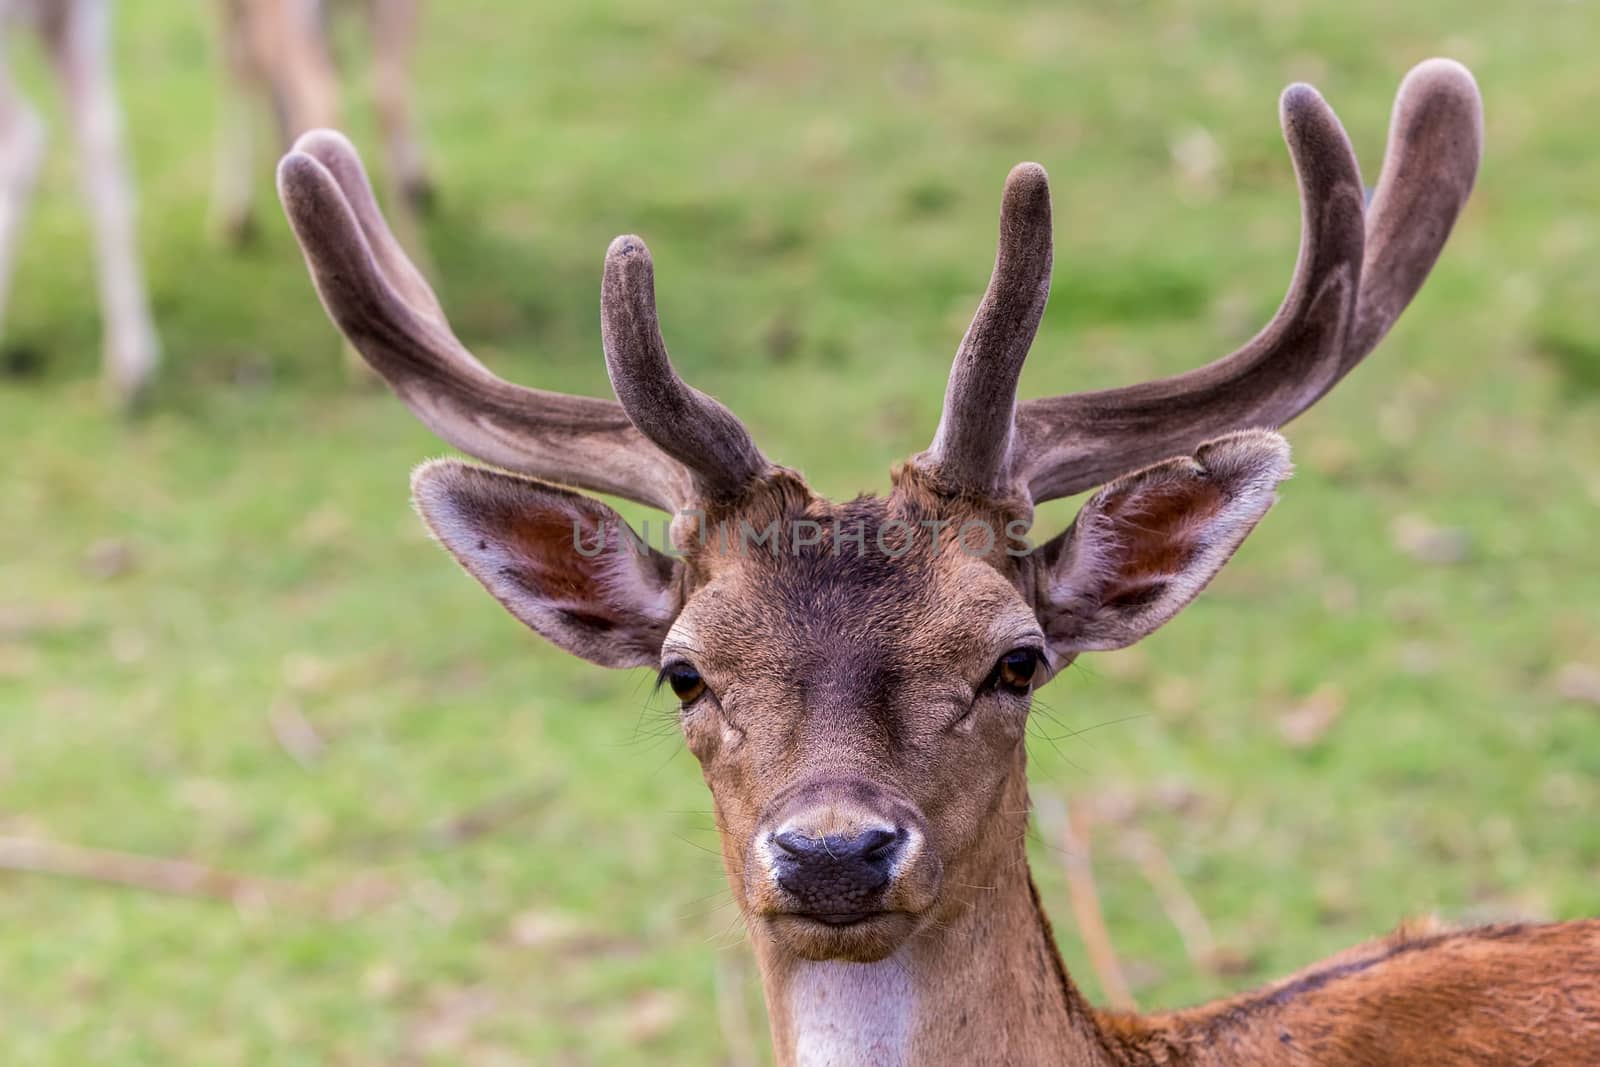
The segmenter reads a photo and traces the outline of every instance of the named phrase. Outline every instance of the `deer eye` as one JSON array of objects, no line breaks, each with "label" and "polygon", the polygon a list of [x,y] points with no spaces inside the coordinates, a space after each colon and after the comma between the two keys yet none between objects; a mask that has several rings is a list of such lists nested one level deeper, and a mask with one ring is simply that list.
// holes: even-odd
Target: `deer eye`
[{"label": "deer eye", "polygon": [[686,705],[693,703],[706,691],[706,684],[698,671],[688,664],[680,662],[669,665],[662,670],[662,678],[681,702]]},{"label": "deer eye", "polygon": [[990,676],[989,685],[1018,694],[1027,694],[1034,678],[1041,659],[1040,653],[1034,648],[1015,648],[1001,657]]}]

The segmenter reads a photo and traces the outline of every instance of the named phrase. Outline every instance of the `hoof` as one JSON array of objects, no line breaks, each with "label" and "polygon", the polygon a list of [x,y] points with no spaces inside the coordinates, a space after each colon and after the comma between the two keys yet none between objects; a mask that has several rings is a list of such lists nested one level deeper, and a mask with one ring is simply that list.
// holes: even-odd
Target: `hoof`
[{"label": "hoof", "polygon": [[44,350],[28,342],[12,342],[0,347],[0,377],[19,380],[35,378],[42,375],[48,362]]},{"label": "hoof", "polygon": [[401,183],[401,194],[413,211],[424,216],[431,215],[437,205],[438,195],[436,186],[430,177],[424,173],[406,177]]},{"label": "hoof", "polygon": [[260,228],[254,212],[247,212],[242,214],[221,218],[212,225],[215,238],[223,247],[237,251],[254,247],[260,240]]},{"label": "hoof", "polygon": [[108,348],[105,360],[105,378],[107,391],[113,404],[123,412],[132,413],[142,409],[147,399],[159,360],[159,344],[152,335],[134,343],[120,344]]}]

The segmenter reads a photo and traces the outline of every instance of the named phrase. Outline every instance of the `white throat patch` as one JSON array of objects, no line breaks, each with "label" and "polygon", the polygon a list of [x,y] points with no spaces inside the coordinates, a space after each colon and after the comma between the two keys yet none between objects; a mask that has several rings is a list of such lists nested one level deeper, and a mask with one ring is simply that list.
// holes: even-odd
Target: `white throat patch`
[{"label": "white throat patch", "polygon": [[876,963],[867,964],[832,961],[800,963],[789,991],[788,1006],[797,1067],[908,1067],[914,1002],[911,980],[907,964],[896,955]]}]

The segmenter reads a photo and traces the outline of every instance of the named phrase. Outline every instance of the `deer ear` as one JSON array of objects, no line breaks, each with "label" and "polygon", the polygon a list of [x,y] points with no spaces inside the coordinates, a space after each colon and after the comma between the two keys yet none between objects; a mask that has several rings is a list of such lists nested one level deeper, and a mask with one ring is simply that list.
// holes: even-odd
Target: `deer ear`
[{"label": "deer ear", "polygon": [[1106,485],[1085,504],[1070,529],[1034,551],[1038,614],[1053,652],[1061,654],[1121,648],[1138,641],[1172,618],[1206,586],[1276,500],[1276,486],[1288,476],[1291,467],[1287,442],[1276,433],[1254,430],[1227,435],[1201,446],[1194,455],[1165,461]]},{"label": "deer ear", "polygon": [[412,478],[413,501],[436,538],[510,613],[560,648],[605,667],[655,666],[662,642],[681,606],[674,560],[644,544],[612,508],[584,496],[535,481],[450,460],[439,460],[419,466]]}]

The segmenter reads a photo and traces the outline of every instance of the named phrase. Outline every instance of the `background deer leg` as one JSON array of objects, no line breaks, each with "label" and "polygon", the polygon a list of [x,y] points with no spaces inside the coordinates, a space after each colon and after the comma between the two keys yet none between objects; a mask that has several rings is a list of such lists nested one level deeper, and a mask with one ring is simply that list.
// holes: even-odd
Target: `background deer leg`
[{"label": "background deer leg", "polygon": [[419,18],[419,0],[369,0],[368,13],[373,44],[372,69],[374,102],[385,143],[392,180],[405,200],[416,210],[427,210],[433,191],[416,132],[411,100],[412,72]]},{"label": "background deer leg", "polygon": [[251,16],[246,0],[219,0],[215,5],[217,28],[217,50],[221,65],[219,84],[221,115],[217,141],[211,208],[211,227],[226,243],[237,246],[248,242],[255,233],[253,203],[256,180],[255,166],[257,94],[265,92],[267,84],[254,37]]},{"label": "background deer leg", "polygon": [[112,388],[123,403],[133,400],[146,384],[158,360],[159,349],[136,245],[135,202],[122,139],[121,116],[111,83],[108,8],[101,0],[72,4],[64,17],[47,28],[50,55],[61,81],[79,151],[82,186],[94,233],[104,323],[106,368]]},{"label": "background deer leg", "polygon": [[[309,129],[337,127],[340,123],[337,74],[330,48],[326,6],[319,0],[253,0],[265,7],[274,23],[270,34],[279,44],[273,69],[274,94],[286,146]],[[341,352],[346,375],[352,382],[363,385],[376,384],[378,378],[346,338],[341,340]],[[410,211],[400,212],[396,227],[402,240],[409,242],[414,229],[409,223]]]},{"label": "background deer leg", "polygon": [[5,50],[0,48],[0,336],[3,336],[7,298],[20,234],[45,146],[44,126],[34,109],[21,95],[11,77]]},{"label": "background deer leg", "polygon": [[273,49],[263,60],[271,65],[273,94],[281,123],[285,147],[300,133],[313,128],[337,126],[339,122],[339,96],[337,78],[327,40],[323,6],[318,0],[277,0],[265,3],[263,20],[273,24],[263,30]]}]

